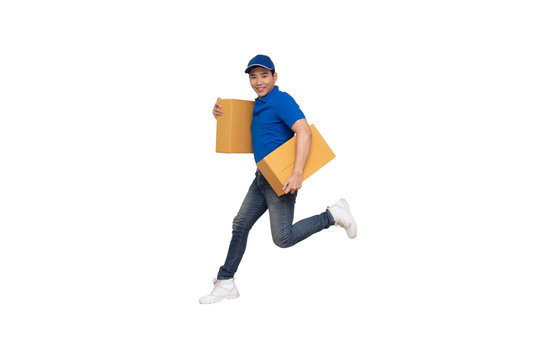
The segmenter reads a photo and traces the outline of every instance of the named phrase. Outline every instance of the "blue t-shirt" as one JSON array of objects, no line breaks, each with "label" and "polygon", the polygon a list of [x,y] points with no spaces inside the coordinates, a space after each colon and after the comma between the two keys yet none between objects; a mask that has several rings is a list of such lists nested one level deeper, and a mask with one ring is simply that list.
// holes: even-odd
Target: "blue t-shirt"
[{"label": "blue t-shirt", "polygon": [[262,98],[255,99],[251,129],[253,150],[256,163],[294,136],[294,133],[291,128],[296,121],[305,118],[303,113],[295,101],[288,93],[280,91],[277,85],[272,91]]}]

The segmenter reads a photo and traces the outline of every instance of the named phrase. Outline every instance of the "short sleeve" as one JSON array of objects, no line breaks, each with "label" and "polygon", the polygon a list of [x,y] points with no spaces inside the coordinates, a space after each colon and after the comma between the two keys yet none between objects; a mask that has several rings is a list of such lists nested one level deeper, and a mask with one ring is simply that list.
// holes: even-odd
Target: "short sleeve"
[{"label": "short sleeve", "polygon": [[298,105],[293,98],[288,93],[282,92],[279,97],[278,102],[277,113],[280,119],[290,128],[293,126],[296,121],[305,118],[305,116]]}]

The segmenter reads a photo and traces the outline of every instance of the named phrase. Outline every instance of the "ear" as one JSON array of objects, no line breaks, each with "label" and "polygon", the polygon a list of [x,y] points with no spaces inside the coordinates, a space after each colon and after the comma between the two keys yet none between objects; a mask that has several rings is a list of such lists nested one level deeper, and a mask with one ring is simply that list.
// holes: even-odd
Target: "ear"
[{"label": "ear", "polygon": [[274,72],[273,76],[274,82],[276,82],[278,78],[278,76],[277,72]]}]

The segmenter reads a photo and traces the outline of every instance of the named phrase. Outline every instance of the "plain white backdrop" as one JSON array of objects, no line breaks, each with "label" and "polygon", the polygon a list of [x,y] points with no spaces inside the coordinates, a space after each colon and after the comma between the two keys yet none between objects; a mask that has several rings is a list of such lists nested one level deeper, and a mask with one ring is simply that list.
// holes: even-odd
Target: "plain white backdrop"
[{"label": "plain white backdrop", "polygon": [[[0,10],[0,359],[278,359],[539,359],[540,281],[539,62],[539,13],[532,1],[311,1],[199,1],[91,1],[3,1]],[[330,228],[287,250],[272,244],[267,214],[254,226],[236,281],[242,297],[209,306],[198,305],[198,298],[210,291],[219,266],[223,263],[230,238],[231,224],[256,170],[252,156],[215,154],[215,120],[210,113],[216,97],[250,99],[256,97],[243,71],[250,58],[259,53],[271,56],[277,66],[279,88],[293,96],[336,153],[337,158],[303,184],[297,203],[296,220],[318,213],[341,197],[347,198],[359,224],[358,239],[349,240],[342,229]]]}]

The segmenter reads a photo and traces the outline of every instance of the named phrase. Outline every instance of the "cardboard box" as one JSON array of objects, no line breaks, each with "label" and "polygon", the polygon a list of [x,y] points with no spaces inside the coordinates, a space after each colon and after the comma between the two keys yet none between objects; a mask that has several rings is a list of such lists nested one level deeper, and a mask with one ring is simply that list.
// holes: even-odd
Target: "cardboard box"
[{"label": "cardboard box", "polygon": [[[258,168],[269,183],[278,196],[283,195],[282,187],[285,182],[292,174],[295,162],[296,150],[296,136],[295,136],[268,155],[256,164]],[[310,125],[312,132],[311,147],[310,152],[303,171],[303,180],[306,179],[334,158],[335,155],[314,125]]]},{"label": "cardboard box", "polygon": [[216,146],[216,152],[221,153],[253,153],[251,137],[251,125],[255,101],[228,99],[221,99],[217,101],[222,107],[223,115],[217,117]]}]

